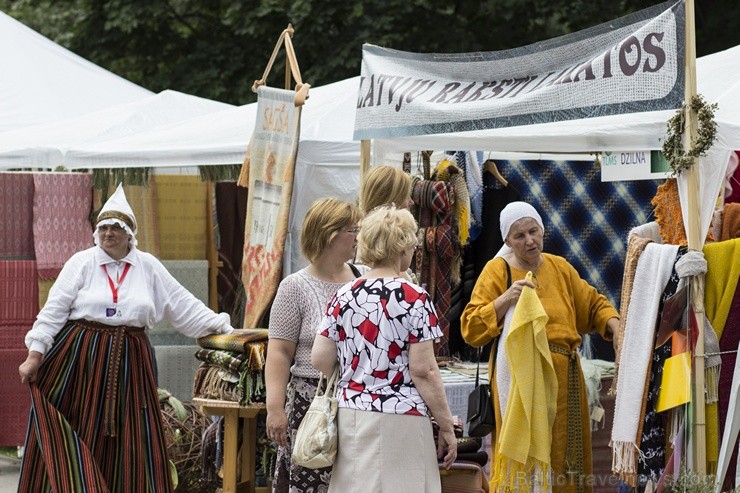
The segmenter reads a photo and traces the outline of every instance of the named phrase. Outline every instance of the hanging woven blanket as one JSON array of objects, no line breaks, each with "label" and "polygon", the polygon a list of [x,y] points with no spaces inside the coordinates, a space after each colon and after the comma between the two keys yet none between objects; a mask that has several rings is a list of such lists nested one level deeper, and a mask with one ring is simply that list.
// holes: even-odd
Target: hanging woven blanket
[{"label": "hanging woven blanket", "polygon": [[495,160],[500,173],[507,178],[509,185],[522,192],[522,199],[536,208],[545,222],[545,251],[565,257],[576,269],[586,281],[607,297],[615,307],[619,304],[625,256],[624,242],[630,229],[648,221],[652,210],[650,200],[654,196],[659,182],[655,180],[643,180],[627,182],[601,182],[600,169],[590,161],[505,161]]},{"label": "hanging woven blanket", "polygon": [[92,200],[92,175],[85,173],[37,173],[33,175],[34,183],[33,220],[34,244],[39,278],[48,279],[56,278],[67,260],[74,254],[93,245],[93,229],[89,219]]},{"label": "hanging woven blanket", "polygon": [[0,173],[0,259],[34,259],[33,222],[33,197],[34,193],[33,176],[28,173]]}]

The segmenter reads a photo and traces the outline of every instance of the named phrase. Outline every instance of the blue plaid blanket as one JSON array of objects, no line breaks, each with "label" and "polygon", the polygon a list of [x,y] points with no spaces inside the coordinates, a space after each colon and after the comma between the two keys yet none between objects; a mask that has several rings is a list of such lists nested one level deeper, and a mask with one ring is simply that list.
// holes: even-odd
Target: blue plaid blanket
[{"label": "blue plaid blanket", "polygon": [[496,160],[497,166],[502,175],[522,194],[522,199],[535,207],[541,214],[545,228],[544,248],[547,252],[565,257],[589,283],[608,298],[618,310],[625,259],[627,236],[631,228],[653,220],[651,200],[662,180],[649,180],[601,183],[600,168],[591,161],[502,161]]}]

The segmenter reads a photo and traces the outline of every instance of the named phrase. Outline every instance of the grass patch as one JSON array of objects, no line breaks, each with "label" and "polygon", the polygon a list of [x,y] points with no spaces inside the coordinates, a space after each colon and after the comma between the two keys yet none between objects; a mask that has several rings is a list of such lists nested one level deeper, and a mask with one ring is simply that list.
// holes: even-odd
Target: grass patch
[{"label": "grass patch", "polygon": [[5,457],[13,458],[14,459],[18,459],[18,448],[14,446],[9,446],[11,447],[0,447],[0,456]]}]

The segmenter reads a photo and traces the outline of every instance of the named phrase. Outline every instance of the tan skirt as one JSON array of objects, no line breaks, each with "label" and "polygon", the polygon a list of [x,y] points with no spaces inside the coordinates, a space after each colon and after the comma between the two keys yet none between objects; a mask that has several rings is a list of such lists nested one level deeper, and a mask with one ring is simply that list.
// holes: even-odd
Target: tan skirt
[{"label": "tan skirt", "polygon": [[329,493],[373,492],[378,493],[440,493],[441,487],[438,466],[430,419],[424,417],[364,411],[340,408],[338,412],[338,454],[333,467]]}]

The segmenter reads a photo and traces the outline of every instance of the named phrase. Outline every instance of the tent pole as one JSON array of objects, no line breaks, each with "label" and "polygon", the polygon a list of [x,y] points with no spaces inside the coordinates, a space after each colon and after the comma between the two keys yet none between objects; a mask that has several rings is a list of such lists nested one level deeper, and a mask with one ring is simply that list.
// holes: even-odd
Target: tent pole
[{"label": "tent pole", "polygon": [[366,173],[369,169],[370,165],[371,141],[369,140],[361,140],[360,145],[360,180],[361,182]]},{"label": "tent pole", "polygon": [[[693,379],[693,393],[691,407],[693,414],[690,444],[693,451],[693,470],[702,477],[706,475],[706,438],[704,378],[705,355],[704,346],[704,279],[703,274],[690,278],[690,294],[691,304],[696,315],[697,329],[697,339],[692,367]],[[697,93],[694,0],[685,0],[686,35],[685,46],[685,126],[683,140],[685,149],[689,149],[695,140],[698,133],[697,115],[689,106],[692,99]],[[698,168],[698,162],[694,162],[687,172],[688,198],[688,228],[687,235],[689,250],[701,251],[703,246],[701,226],[700,176]]]}]

